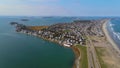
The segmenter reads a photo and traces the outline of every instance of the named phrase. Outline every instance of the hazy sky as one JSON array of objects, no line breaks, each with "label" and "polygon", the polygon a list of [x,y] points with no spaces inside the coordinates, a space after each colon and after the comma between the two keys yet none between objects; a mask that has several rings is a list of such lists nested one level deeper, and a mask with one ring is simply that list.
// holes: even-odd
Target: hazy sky
[{"label": "hazy sky", "polygon": [[0,3],[0,15],[15,16],[120,16],[120,0],[1,0]]}]

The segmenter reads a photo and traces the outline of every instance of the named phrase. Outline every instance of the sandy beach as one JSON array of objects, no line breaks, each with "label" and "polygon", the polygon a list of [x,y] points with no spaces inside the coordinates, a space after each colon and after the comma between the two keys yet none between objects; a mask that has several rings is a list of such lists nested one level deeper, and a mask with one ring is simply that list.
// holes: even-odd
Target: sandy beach
[{"label": "sandy beach", "polygon": [[110,36],[108,31],[106,27],[107,27],[107,25],[108,21],[104,23],[102,28],[105,34],[106,38],[107,41],[108,39],[108,41],[116,51],[120,54],[120,51],[117,44],[116,44]]},{"label": "sandy beach", "polygon": [[98,37],[94,36],[89,39],[94,40],[98,41],[97,42],[93,42],[94,47],[95,46],[97,53],[98,58],[101,66],[101,68],[120,68],[120,64],[119,66],[120,62],[120,52],[118,46],[114,41],[109,34],[108,29],[107,31],[107,26],[110,20],[106,19],[107,20],[103,20],[103,22],[102,29],[105,35],[104,37]]}]

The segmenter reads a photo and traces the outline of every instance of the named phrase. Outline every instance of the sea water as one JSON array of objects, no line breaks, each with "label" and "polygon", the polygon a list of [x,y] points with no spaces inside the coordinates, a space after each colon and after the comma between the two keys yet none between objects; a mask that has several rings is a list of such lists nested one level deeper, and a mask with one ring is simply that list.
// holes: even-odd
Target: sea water
[{"label": "sea water", "polygon": [[[72,67],[74,63],[75,57],[73,52],[72,49],[63,47],[55,43],[54,43],[47,41],[44,40],[37,37],[32,36],[20,33],[15,32],[15,28],[9,24],[11,23],[9,22],[16,22],[27,25],[38,25],[36,26],[43,25],[49,25],[62,22],[68,22],[72,21],[73,18],[69,18],[63,17],[65,18],[57,17],[25,17],[5,16],[1,16],[0,19],[0,68],[72,68]],[[21,21],[21,19],[28,19],[28,21]]]},{"label": "sea water", "polygon": [[111,20],[108,24],[108,30],[111,37],[118,46],[120,49],[120,17],[114,17],[116,18],[112,19]]}]

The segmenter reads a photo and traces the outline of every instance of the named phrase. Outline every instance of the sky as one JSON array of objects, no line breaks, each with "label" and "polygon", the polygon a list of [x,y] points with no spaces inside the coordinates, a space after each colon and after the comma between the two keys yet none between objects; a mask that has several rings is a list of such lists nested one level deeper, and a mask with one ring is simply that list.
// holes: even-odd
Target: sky
[{"label": "sky", "polygon": [[120,0],[1,0],[0,3],[0,15],[3,16],[120,16]]}]

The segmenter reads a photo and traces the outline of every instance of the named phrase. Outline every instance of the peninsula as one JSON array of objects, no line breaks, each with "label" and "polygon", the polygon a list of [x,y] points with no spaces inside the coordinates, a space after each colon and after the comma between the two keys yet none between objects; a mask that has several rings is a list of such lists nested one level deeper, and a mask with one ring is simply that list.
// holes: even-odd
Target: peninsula
[{"label": "peninsula", "polygon": [[119,62],[120,64],[119,50],[115,44],[113,46],[113,40],[111,45],[111,38],[109,38],[108,31],[106,34],[106,23],[110,21],[110,19],[100,19],[98,20],[76,20],[72,22],[68,23],[61,23],[55,24],[48,26],[27,26],[23,24],[20,24],[16,22],[11,22],[11,25],[14,25],[16,27],[16,31],[19,32],[27,34],[36,36],[44,39],[49,41],[58,43],[63,46],[67,47],[71,47],[73,50],[76,56],[76,58],[75,63],[73,67],[76,68],[120,68]]}]

